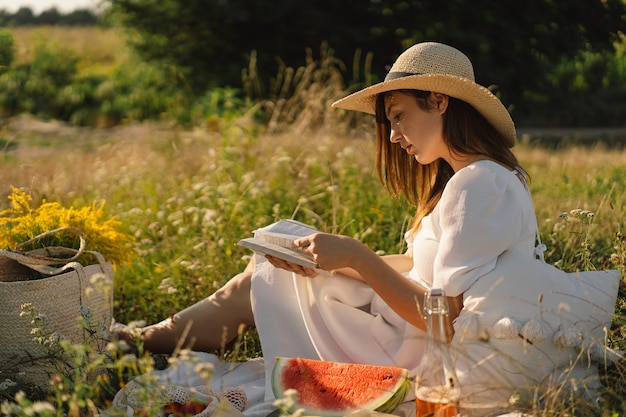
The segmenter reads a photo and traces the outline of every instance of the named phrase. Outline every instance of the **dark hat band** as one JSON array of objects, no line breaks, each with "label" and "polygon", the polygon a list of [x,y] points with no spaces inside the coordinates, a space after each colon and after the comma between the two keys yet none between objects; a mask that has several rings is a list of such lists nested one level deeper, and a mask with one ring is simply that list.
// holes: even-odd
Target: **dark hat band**
[{"label": "dark hat band", "polygon": [[386,76],[384,80],[385,81],[389,81],[405,77],[416,75],[423,75],[419,73],[403,72],[389,72]]}]

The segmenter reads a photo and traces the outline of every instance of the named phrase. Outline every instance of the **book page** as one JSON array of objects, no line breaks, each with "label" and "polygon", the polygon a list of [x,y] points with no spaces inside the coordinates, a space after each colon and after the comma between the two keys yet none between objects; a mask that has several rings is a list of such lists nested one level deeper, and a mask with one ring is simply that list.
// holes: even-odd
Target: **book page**
[{"label": "book page", "polygon": [[266,242],[286,248],[291,249],[294,241],[299,238],[299,236],[291,235],[284,235],[277,233],[270,232],[264,231],[257,231],[255,234],[255,238],[262,240]]},{"label": "book page", "polygon": [[307,236],[318,231],[315,228],[294,220],[280,220],[280,221],[255,231],[253,238],[240,239],[238,245],[252,250],[258,253],[270,255],[287,261],[311,268],[316,268],[317,265],[309,254],[303,252],[298,248],[296,249],[292,248],[293,241],[300,237]]},{"label": "book page", "polygon": [[316,228],[295,220],[284,219],[263,228],[257,230],[255,233],[260,232],[268,232],[276,234],[301,237],[309,235],[318,231]]}]

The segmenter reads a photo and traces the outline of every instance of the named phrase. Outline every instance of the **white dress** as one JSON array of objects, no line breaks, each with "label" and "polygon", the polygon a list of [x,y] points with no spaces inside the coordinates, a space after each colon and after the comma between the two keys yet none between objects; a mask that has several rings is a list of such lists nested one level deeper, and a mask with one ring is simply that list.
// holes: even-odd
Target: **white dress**
[{"label": "white dress", "polygon": [[498,256],[505,250],[521,252],[532,256],[534,250],[537,226],[533,203],[528,190],[515,171],[511,171],[492,161],[478,161],[458,171],[447,184],[440,201],[430,215],[424,218],[421,228],[413,240],[413,256],[414,266],[410,276],[426,287],[433,285],[444,289],[448,297],[462,294],[480,277],[494,268]]}]

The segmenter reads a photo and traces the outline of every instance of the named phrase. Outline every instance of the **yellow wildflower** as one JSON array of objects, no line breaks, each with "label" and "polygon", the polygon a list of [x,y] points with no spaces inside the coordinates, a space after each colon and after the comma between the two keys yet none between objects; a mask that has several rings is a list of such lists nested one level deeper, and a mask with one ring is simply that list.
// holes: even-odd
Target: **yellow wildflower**
[{"label": "yellow wildflower", "polygon": [[[134,252],[133,247],[134,239],[131,235],[118,231],[121,224],[116,218],[104,219],[104,202],[93,202],[91,206],[79,208],[70,207],[66,208],[57,202],[48,202],[44,200],[39,207],[31,208],[32,196],[12,186],[12,193],[8,198],[11,202],[11,207],[0,212],[0,248],[14,249],[22,243],[34,238],[42,233],[64,227],[76,227],[84,233],[86,241],[86,250],[100,252],[107,261],[117,265],[128,262],[132,259]],[[28,250],[53,246],[60,246],[78,249],[80,241],[76,233],[64,232],[59,233],[39,240],[19,249]]]}]

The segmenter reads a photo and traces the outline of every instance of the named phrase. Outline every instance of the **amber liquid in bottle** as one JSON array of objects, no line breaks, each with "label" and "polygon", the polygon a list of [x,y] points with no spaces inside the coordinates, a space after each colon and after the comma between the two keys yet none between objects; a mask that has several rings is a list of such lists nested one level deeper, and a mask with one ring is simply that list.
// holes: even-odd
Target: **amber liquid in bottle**
[{"label": "amber liquid in bottle", "polygon": [[456,399],[450,398],[446,398],[445,391],[446,387],[440,387],[433,390],[429,388],[425,389],[418,389],[416,393],[416,417],[456,417],[458,414]]}]

